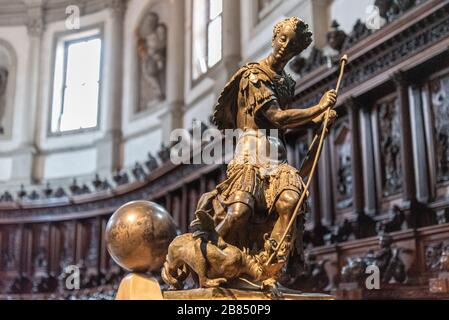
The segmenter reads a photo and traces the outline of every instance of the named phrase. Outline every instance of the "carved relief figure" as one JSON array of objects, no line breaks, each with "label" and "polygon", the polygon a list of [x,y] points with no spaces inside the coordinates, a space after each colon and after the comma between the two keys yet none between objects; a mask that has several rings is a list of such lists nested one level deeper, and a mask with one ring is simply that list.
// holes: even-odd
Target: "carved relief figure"
[{"label": "carved relief figure", "polygon": [[438,182],[449,181],[449,77],[445,78],[436,80],[431,84],[432,98],[432,103],[434,115],[434,132],[436,153],[437,177]]},{"label": "carved relief figure", "polygon": [[75,224],[72,222],[68,222],[60,225],[59,227],[59,231],[61,238],[61,251],[59,259],[59,265],[62,271],[68,266],[74,263],[74,258],[73,254],[74,252],[75,230]]},{"label": "carved relief figure", "polygon": [[336,134],[334,143],[335,147],[336,165],[335,163],[336,173],[336,187],[338,195],[337,196],[337,208],[340,209],[346,208],[352,204],[352,178],[351,155],[351,141],[350,132],[346,123],[347,119],[346,120],[337,124],[336,129]]},{"label": "carved relief figure", "polygon": [[20,231],[12,228],[6,228],[4,233],[6,242],[6,248],[3,249],[1,253],[1,262],[0,269],[6,271],[12,271],[16,270],[18,263],[19,265],[20,251],[20,244],[21,246],[20,239],[21,235]]},{"label": "carved relief figure", "polygon": [[41,226],[35,230],[36,248],[34,254],[34,268],[35,272],[41,272],[45,270],[48,265],[48,240],[49,228],[46,224],[45,226]]},{"label": "carved relief figure", "polygon": [[140,27],[136,30],[137,44],[137,50],[139,61],[139,99],[136,112],[144,111],[161,101],[165,100],[166,66],[167,29],[165,25],[159,22],[159,16],[153,12],[149,12],[145,17]]},{"label": "carved relief figure", "polygon": [[347,259],[348,263],[341,269],[341,278],[343,282],[363,282],[366,278],[365,269],[366,271],[367,266],[373,265],[379,267],[381,278],[383,283],[388,283],[393,280],[400,283],[404,283],[407,279],[406,267],[401,257],[401,253],[411,253],[406,249],[393,247],[393,239],[389,234],[384,234],[379,237],[379,243],[380,249],[375,252],[372,250],[360,257],[352,257]]},{"label": "carved relief figure", "polygon": [[8,82],[8,70],[5,68],[0,66],[0,134],[4,134],[4,123],[3,125],[5,111],[6,107],[6,90]]},{"label": "carved relief figure", "polygon": [[449,272],[449,241],[443,241],[435,244],[431,244],[425,247],[425,255],[426,269],[431,272]]},{"label": "carved relief figure", "polygon": [[381,159],[383,194],[384,196],[388,196],[396,194],[402,191],[402,178],[401,153],[401,135],[398,111],[397,100],[395,99],[383,103],[379,106],[379,115],[378,119],[379,127],[379,138]]}]

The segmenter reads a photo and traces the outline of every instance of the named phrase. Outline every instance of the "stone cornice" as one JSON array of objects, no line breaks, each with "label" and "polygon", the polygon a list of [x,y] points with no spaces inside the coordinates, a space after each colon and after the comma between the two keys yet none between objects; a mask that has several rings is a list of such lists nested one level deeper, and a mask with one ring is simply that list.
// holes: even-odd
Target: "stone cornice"
[{"label": "stone cornice", "polygon": [[[52,22],[65,20],[66,16],[66,6],[73,5],[79,6],[81,15],[89,15],[104,10],[108,7],[110,0],[65,0],[56,2],[52,1],[32,0],[23,0],[21,1],[18,0],[14,1],[8,1],[8,3],[4,3],[0,0],[0,26],[18,26],[29,25],[29,9],[38,6],[41,1],[42,13],[42,20],[47,24]],[[34,29],[39,25],[33,22],[34,27],[31,28]],[[125,3],[128,0],[124,0]]]}]

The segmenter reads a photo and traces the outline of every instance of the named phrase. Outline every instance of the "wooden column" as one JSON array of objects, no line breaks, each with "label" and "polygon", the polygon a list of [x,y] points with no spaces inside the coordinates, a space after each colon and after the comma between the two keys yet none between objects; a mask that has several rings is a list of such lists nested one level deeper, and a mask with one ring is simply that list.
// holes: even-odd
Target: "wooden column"
[{"label": "wooden column", "polygon": [[319,197],[321,204],[321,214],[322,212],[321,220],[323,224],[329,226],[334,223],[334,217],[333,192],[331,174],[329,143],[329,139],[326,139],[323,144],[323,148],[319,162],[318,166],[319,178]]},{"label": "wooden column", "polygon": [[414,152],[414,168],[416,183],[416,190],[417,200],[424,203],[427,203],[431,197],[431,190],[429,183],[430,179],[429,174],[428,151],[426,144],[425,126],[423,106],[422,91],[423,85],[412,85],[410,99],[411,114],[412,136]]},{"label": "wooden column", "polygon": [[360,110],[361,134],[361,143],[362,157],[363,169],[362,167],[363,178],[364,210],[366,214],[371,216],[376,214],[377,208],[376,186],[373,141],[372,125],[371,120],[371,114],[370,110]]},{"label": "wooden column", "polygon": [[99,259],[100,263],[100,270],[102,273],[106,273],[108,268],[108,253],[105,238],[106,228],[108,220],[107,218],[100,217],[100,222],[101,229],[100,236],[100,255]]},{"label": "wooden column", "polygon": [[[319,194],[320,194],[319,189],[319,182],[318,171],[312,178],[310,189],[311,205],[312,221],[314,229],[317,225],[321,225],[321,213]],[[311,142],[314,136],[314,132],[313,129],[309,129],[308,132],[308,139],[309,143]],[[297,162],[301,163],[300,162],[301,160]]]},{"label": "wooden column", "polygon": [[[310,200],[312,219],[312,228],[313,232],[312,237],[312,241],[314,246],[320,246],[324,244],[324,237],[330,230],[323,225],[322,216],[323,218],[322,207],[320,201],[320,180],[319,176],[321,173],[319,169],[312,178],[310,188],[310,192],[311,202]],[[313,138],[315,133],[313,129],[308,129],[308,138],[309,144]],[[330,222],[326,224],[330,225]]]},{"label": "wooden column", "polygon": [[408,92],[408,87],[409,83],[408,80],[403,72],[398,72],[393,75],[392,80],[396,86],[401,130],[401,153],[403,173],[403,195],[404,207],[408,209],[416,202],[416,192],[413,153],[410,109],[410,104]]},{"label": "wooden column", "polygon": [[78,264],[80,261],[84,259],[84,235],[85,235],[83,222],[79,221],[76,221],[75,234],[75,240],[74,244],[75,250],[75,257],[74,264]]}]

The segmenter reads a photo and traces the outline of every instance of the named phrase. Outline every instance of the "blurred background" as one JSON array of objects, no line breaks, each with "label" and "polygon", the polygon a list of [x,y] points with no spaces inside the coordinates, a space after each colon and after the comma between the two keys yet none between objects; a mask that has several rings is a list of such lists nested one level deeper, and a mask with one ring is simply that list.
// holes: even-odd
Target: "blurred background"
[{"label": "blurred background", "polygon": [[[308,265],[300,279],[288,279],[290,286],[311,291],[332,292],[342,298],[441,297],[449,282],[436,280],[444,267],[443,257],[449,249],[449,2],[445,0],[62,0],[0,0],[0,299],[111,299],[124,272],[109,259],[104,240],[105,227],[109,217],[118,207],[129,201],[143,199],[160,203],[174,217],[180,232],[186,232],[199,196],[224,178],[226,167],[222,165],[175,165],[170,162],[170,132],[178,128],[205,130],[212,126],[210,116],[222,88],[238,68],[248,62],[261,60],[270,52],[273,25],[285,17],[298,16],[310,24],[314,43],[287,66],[297,84],[294,108],[308,107],[318,102],[323,92],[335,86],[339,57],[346,52],[350,58],[337,107],[339,118],[329,134],[312,187],[304,239],[308,255]],[[310,129],[287,132],[290,163],[299,168],[314,132]],[[394,276],[382,278],[383,290],[366,291],[356,270],[358,265],[375,261],[383,274],[397,270]],[[81,288],[73,291],[65,286],[67,266],[77,266],[81,271]],[[379,235],[389,240],[378,244]]]}]

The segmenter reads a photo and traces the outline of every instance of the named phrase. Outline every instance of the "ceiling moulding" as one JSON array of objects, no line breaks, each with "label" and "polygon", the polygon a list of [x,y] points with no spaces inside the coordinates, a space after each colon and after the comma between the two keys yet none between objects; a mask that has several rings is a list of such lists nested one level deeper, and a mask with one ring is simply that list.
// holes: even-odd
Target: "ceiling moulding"
[{"label": "ceiling moulding", "polygon": [[[107,8],[107,5],[110,0],[53,0],[51,1],[44,1],[43,5],[44,17],[44,21],[48,23],[65,20],[66,16],[66,8],[70,5],[78,5],[82,15],[89,15],[98,12]],[[24,1],[0,0],[0,26],[11,26],[26,25],[27,21],[27,7]],[[122,0],[126,2],[128,0]]]}]

